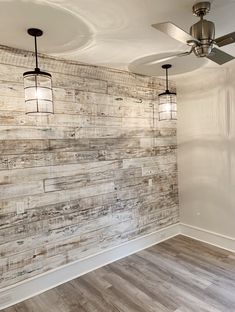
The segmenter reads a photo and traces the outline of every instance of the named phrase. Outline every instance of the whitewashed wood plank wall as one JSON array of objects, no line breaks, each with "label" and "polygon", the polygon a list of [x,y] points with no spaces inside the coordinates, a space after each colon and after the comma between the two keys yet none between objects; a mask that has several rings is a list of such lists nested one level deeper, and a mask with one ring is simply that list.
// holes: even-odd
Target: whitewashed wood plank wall
[{"label": "whitewashed wood plank wall", "polygon": [[[40,58],[41,68],[50,72],[53,76],[55,115],[47,117],[30,117],[25,115],[24,95],[22,77],[23,72],[34,67],[34,58],[32,53],[0,46],[0,257],[0,289],[62,265],[151,232],[179,221],[176,154],[176,125],[171,122],[158,122],[157,95],[164,90],[164,81],[156,78],[140,76],[123,71],[77,63],[44,56]],[[24,213],[17,213],[17,209],[23,205]]]}]

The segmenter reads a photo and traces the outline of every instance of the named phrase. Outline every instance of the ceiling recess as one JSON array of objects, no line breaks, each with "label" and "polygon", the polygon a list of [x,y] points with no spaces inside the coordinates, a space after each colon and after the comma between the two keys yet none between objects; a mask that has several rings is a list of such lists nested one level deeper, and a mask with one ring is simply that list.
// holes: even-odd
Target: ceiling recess
[{"label": "ceiling recess", "polygon": [[0,1],[0,18],[1,22],[0,29],[0,44],[16,48],[31,50],[32,48],[32,43],[30,39],[25,36],[25,32],[33,25],[40,29],[44,29],[44,35],[40,41],[40,52],[53,54],[70,53],[76,50],[86,47],[91,43],[93,35],[91,28],[82,18],[66,9],[40,1],[11,0],[9,1]]}]

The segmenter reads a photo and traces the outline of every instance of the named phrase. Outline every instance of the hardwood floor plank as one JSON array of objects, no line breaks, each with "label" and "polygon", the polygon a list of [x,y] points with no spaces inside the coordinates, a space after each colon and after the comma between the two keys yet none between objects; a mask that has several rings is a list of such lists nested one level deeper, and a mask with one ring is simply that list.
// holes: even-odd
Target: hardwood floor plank
[{"label": "hardwood floor plank", "polygon": [[6,309],[5,308],[4,312],[17,312],[15,308],[14,307],[10,307]]},{"label": "hardwood floor plank", "polygon": [[128,297],[129,301],[134,303],[143,308],[147,312],[154,312],[158,309],[159,311],[166,312],[170,312],[170,310],[163,306],[161,303],[150,297],[144,292],[138,288],[138,285],[135,285],[129,282],[129,280],[123,278],[112,270],[112,272],[107,273],[106,279],[113,284],[113,288],[117,289],[117,284],[119,289],[121,289],[121,293],[128,294]]},{"label": "hardwood floor plank", "polygon": [[[156,280],[151,279],[151,275],[146,276],[146,269],[142,275],[140,271],[132,270],[132,266],[124,265],[117,263],[115,263],[110,265],[110,267],[113,272],[121,277],[126,280],[133,285],[135,285],[138,289],[144,293],[154,301],[158,302],[169,311],[174,311],[177,307],[176,303],[165,293],[162,292],[160,288],[159,288],[157,294],[154,289],[157,285]],[[142,283],[143,280],[145,280],[145,283]]]}]

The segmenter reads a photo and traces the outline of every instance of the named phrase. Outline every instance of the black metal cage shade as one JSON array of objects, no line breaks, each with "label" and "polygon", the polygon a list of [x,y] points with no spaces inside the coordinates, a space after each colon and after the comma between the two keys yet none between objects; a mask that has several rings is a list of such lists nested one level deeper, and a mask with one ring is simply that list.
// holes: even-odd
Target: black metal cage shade
[{"label": "black metal cage shade", "polygon": [[53,101],[52,84],[52,79],[51,74],[40,70],[38,66],[37,43],[37,37],[41,36],[43,33],[40,29],[32,28],[28,30],[28,35],[34,36],[35,42],[35,54],[36,66],[35,70],[25,72],[23,75],[25,96],[26,110],[26,114],[31,115],[46,115],[54,113]]},{"label": "black metal cage shade", "polygon": [[51,75],[49,73],[43,72],[39,70],[34,71],[28,71],[23,74],[24,84],[25,97],[26,109],[26,114],[31,115],[39,115],[39,114],[43,115],[54,114],[53,104],[52,83]]},{"label": "black metal cage shade", "polygon": [[158,108],[159,116],[159,120],[177,120],[177,110],[176,93],[167,91],[166,92],[159,94],[159,103]]}]

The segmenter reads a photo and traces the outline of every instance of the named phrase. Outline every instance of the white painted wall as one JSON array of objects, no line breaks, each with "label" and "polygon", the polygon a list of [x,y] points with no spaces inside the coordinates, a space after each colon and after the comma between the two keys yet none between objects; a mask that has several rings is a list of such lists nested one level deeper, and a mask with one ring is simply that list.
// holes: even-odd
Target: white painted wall
[{"label": "white painted wall", "polygon": [[181,222],[193,226],[235,238],[235,63],[231,62],[225,67],[214,67],[201,69],[193,73],[185,75],[179,79],[177,84],[178,92],[179,115],[178,126],[178,141],[179,147],[178,151],[179,183]]}]

